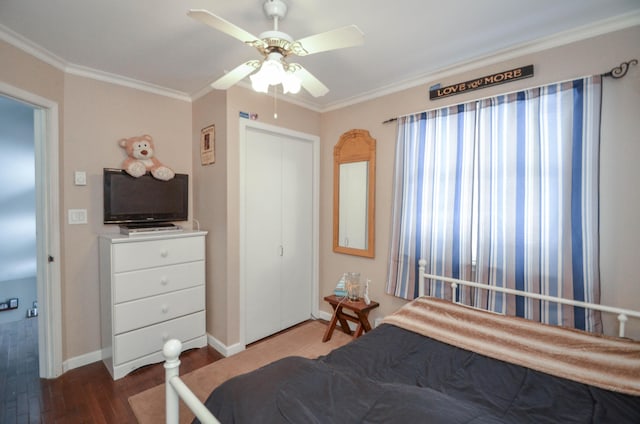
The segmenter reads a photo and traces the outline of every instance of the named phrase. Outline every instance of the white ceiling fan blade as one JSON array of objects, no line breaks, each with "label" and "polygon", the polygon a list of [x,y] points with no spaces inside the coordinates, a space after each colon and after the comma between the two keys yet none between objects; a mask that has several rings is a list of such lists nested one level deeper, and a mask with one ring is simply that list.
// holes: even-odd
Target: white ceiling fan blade
[{"label": "white ceiling fan blade", "polygon": [[187,15],[211,27],[227,34],[249,45],[253,45],[257,42],[264,44],[259,38],[239,27],[216,15],[204,9],[192,9],[188,11]]},{"label": "white ceiling fan blade", "polygon": [[328,93],[329,89],[325,85],[309,72],[305,68],[298,64],[291,64],[290,66],[294,67],[295,70],[294,75],[300,78],[302,87],[306,89],[312,96],[317,97],[323,96]]},{"label": "white ceiling fan blade", "polygon": [[360,45],[364,43],[364,33],[355,25],[351,25],[321,33],[303,38],[294,42],[290,50],[295,54],[301,56],[337,49]]},{"label": "white ceiling fan blade", "polygon": [[252,60],[238,66],[211,84],[212,88],[223,90],[227,89],[240,81],[248,75],[260,67],[260,60]]}]

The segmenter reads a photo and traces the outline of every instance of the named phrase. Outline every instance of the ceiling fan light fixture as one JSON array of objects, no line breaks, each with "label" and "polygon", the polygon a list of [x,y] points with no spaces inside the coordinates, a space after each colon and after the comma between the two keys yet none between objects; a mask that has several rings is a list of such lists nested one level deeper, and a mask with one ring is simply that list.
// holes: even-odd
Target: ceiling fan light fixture
[{"label": "ceiling fan light fixture", "polygon": [[296,94],[300,91],[301,87],[301,81],[294,73],[290,71],[286,71],[283,76],[282,83],[283,87],[283,91],[285,94],[288,93]]},{"label": "ceiling fan light fixture", "polygon": [[270,85],[275,85],[281,82],[284,71],[282,64],[278,61],[269,59],[263,62],[260,68],[257,72],[250,76],[252,82],[252,86],[255,91],[267,93]]},{"label": "ceiling fan light fixture", "polygon": [[266,81],[264,77],[263,79],[261,72],[259,71],[254,74],[250,76],[250,78],[252,83],[252,87],[254,91],[262,93],[268,93],[269,85],[268,81]]},{"label": "ceiling fan light fixture", "polygon": [[268,93],[269,85],[275,85],[282,84],[284,93],[290,93],[294,94],[299,92],[301,88],[301,80],[289,70],[285,71],[281,58],[283,57],[278,54],[270,54],[268,58],[264,60],[259,70],[250,76],[253,90],[257,92]]}]

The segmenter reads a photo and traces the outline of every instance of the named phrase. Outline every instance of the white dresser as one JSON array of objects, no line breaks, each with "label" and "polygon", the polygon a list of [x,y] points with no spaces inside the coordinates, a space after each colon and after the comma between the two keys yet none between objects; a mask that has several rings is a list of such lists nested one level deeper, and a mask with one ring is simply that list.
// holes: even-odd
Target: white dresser
[{"label": "white dresser", "polygon": [[99,236],[101,312],[101,337],[103,361],[114,379],[119,379],[138,367],[162,361],[162,348],[165,341],[173,337],[182,341],[183,350],[206,346],[205,317],[205,231],[181,231],[147,235],[128,236],[117,234]]}]

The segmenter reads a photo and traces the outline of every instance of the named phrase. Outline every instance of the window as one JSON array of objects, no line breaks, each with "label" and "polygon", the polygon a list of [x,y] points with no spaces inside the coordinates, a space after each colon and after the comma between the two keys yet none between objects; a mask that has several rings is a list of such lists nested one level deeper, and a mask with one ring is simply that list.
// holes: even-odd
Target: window
[{"label": "window", "polygon": [[[531,89],[400,118],[398,129],[395,171],[392,242],[386,292],[409,299],[417,294],[417,263],[420,258],[427,259],[427,273],[504,287],[591,302],[599,301],[598,232],[598,175],[600,76]],[[458,300],[474,306],[549,323],[567,325],[589,330],[600,329],[599,315],[581,308],[568,307],[480,290],[461,290]],[[425,291],[432,296],[451,298],[449,286],[432,279]]]}]

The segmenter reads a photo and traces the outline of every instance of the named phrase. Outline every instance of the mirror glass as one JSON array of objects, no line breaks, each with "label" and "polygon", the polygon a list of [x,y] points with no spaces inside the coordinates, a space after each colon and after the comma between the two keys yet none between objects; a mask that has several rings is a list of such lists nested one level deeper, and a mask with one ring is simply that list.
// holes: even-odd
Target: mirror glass
[{"label": "mirror glass", "polygon": [[343,134],[334,148],[334,228],[333,247],[335,252],[368,257],[374,257],[375,173],[375,141],[366,130],[352,130]]},{"label": "mirror glass", "polygon": [[361,161],[357,162],[347,163],[340,164],[339,199],[340,208],[339,213],[339,245],[359,249],[367,249],[367,226],[368,218],[367,214],[368,184],[368,161]]}]

